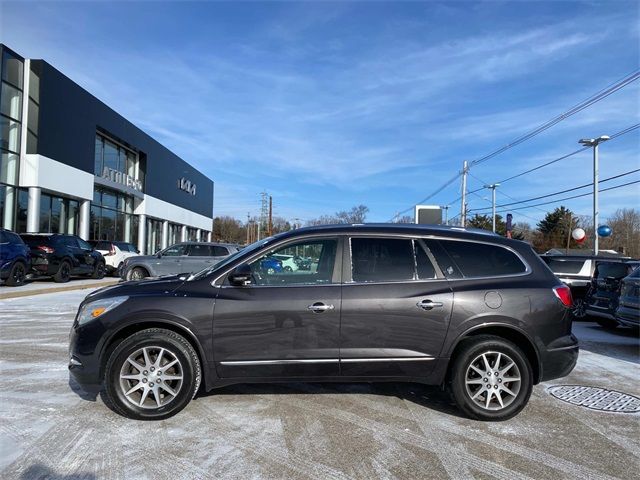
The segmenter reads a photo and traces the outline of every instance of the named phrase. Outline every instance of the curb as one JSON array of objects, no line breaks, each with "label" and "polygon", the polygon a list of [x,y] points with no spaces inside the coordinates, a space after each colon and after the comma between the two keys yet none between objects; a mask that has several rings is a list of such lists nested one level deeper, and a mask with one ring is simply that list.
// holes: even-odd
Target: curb
[{"label": "curb", "polygon": [[0,300],[13,298],[17,298],[30,296],[43,294],[77,290],[94,288],[98,288],[115,285],[120,281],[114,279],[113,281],[96,284],[81,284],[45,288],[37,290],[21,291],[17,291],[8,293],[0,292]]}]

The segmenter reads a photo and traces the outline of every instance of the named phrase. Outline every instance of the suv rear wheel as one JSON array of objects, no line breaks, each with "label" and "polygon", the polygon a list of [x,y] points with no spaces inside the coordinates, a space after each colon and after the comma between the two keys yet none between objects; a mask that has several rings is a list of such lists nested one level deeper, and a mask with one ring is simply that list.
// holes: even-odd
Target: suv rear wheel
[{"label": "suv rear wheel", "polygon": [[485,335],[465,339],[460,351],[456,356],[451,367],[451,390],[455,401],[461,410],[471,417],[480,420],[506,420],[518,414],[526,405],[531,394],[533,384],[531,367],[522,350],[512,343],[500,337]]},{"label": "suv rear wheel", "polygon": [[193,347],[184,337],[170,330],[154,328],[135,333],[118,345],[109,358],[106,369],[106,391],[108,399],[117,412],[130,418],[141,420],[158,420],[170,417],[182,410],[197,393],[201,379],[201,369],[198,357]]},{"label": "suv rear wheel", "polygon": [[91,275],[92,280],[93,279],[100,279],[104,278],[106,271],[105,263],[103,262],[98,262]]},{"label": "suv rear wheel", "polygon": [[54,281],[58,283],[64,283],[69,281],[71,274],[71,264],[65,259],[61,264],[57,272],[53,276]]},{"label": "suv rear wheel", "polygon": [[9,276],[6,281],[7,286],[20,286],[24,284],[26,279],[26,265],[20,261],[16,261],[10,271]]}]

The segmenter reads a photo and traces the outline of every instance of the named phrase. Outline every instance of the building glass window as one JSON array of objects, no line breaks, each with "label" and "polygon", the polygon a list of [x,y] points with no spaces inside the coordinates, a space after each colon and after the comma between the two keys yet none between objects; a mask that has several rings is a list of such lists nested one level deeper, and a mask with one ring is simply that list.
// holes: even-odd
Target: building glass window
[{"label": "building glass window", "polygon": [[168,245],[171,245],[177,243],[181,241],[181,234],[182,226],[178,224],[173,223],[169,223]]},{"label": "building glass window", "polygon": [[[56,233],[77,234],[79,207],[78,201],[71,199],[43,193],[41,193],[40,201],[39,222],[39,233]],[[26,228],[26,200],[25,202],[25,230]]]},{"label": "building glass window", "polygon": [[94,197],[91,208],[90,238],[94,240],[123,241],[133,243],[137,242],[137,233],[138,223],[137,216],[133,214],[134,202],[133,197],[106,188],[96,187],[94,190]]},{"label": "building glass window", "polygon": [[197,234],[197,229],[188,227],[187,230],[187,240],[190,241],[198,241]]},{"label": "building glass window", "polygon": [[22,92],[16,88],[8,84],[3,82],[1,86],[0,97],[0,113],[15,120],[20,121],[22,117],[21,113],[22,105]]},{"label": "building glass window", "polygon": [[2,54],[2,72],[1,76],[2,80],[13,85],[19,89],[23,89],[23,61],[16,57],[6,50],[3,49]]},{"label": "building glass window", "polygon": [[108,139],[97,133],[95,143],[94,170],[95,175],[103,176],[105,167],[128,175],[139,181],[142,185],[144,181],[144,167],[137,154],[131,150]]},{"label": "building glass window", "polygon": [[147,219],[146,240],[146,248],[145,250],[147,254],[154,254],[161,249],[162,237],[162,221],[150,218]]}]

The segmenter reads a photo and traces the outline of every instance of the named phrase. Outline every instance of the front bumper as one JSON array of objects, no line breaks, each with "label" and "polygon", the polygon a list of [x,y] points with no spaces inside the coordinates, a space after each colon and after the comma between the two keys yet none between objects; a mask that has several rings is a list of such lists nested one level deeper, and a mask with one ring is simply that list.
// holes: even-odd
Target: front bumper
[{"label": "front bumper", "polygon": [[104,335],[105,329],[100,321],[94,321],[80,327],[75,323],[71,330],[69,342],[69,362],[68,367],[70,374],[80,386],[87,388],[98,386],[102,383],[99,341]]},{"label": "front bumper", "polygon": [[574,368],[577,362],[579,354],[579,348],[578,339],[572,334],[560,338],[551,343],[541,354],[541,381],[545,381],[563,377],[568,375]]},{"label": "front bumper", "polygon": [[615,320],[622,325],[629,327],[636,327],[636,328],[640,326],[640,309],[634,308],[630,308],[625,306],[621,306],[616,310]]}]

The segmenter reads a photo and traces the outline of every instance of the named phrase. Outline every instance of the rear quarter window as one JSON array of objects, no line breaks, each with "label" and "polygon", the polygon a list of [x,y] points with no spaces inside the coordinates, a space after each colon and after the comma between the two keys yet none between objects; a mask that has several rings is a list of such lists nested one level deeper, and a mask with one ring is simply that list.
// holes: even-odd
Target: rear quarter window
[{"label": "rear quarter window", "polygon": [[496,245],[481,243],[464,241],[440,240],[439,242],[446,251],[458,268],[464,277],[489,277],[511,275],[525,273],[527,269],[526,265],[522,261],[515,253],[506,248]]},{"label": "rear quarter window", "polygon": [[213,256],[225,256],[229,255],[229,251],[226,247],[218,246],[213,246]]}]

